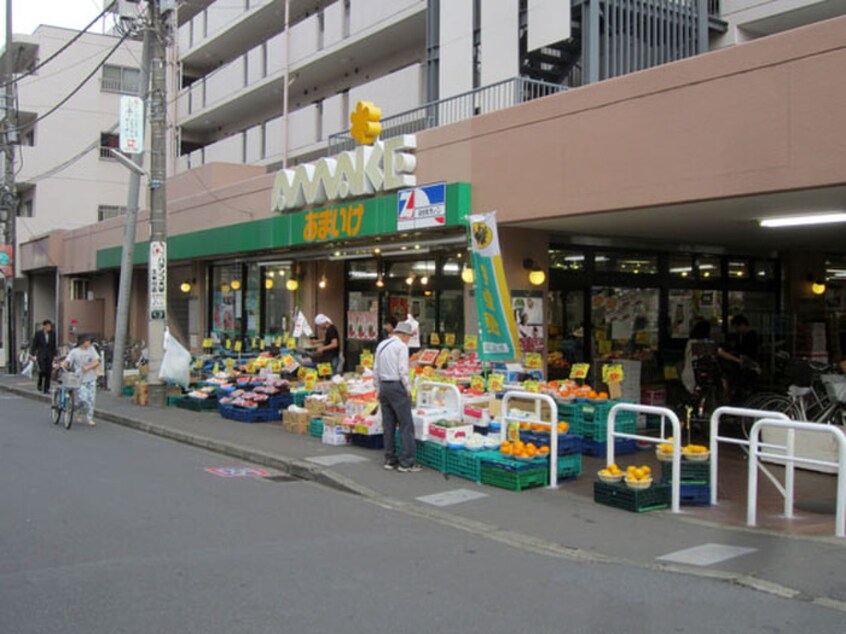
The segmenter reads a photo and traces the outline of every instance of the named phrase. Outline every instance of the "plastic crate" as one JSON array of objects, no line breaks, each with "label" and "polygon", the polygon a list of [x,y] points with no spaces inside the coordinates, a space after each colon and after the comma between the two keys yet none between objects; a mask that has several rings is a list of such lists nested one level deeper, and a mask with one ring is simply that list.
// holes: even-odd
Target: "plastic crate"
[{"label": "plastic crate", "polygon": [[277,410],[267,408],[245,409],[221,404],[218,409],[222,417],[231,420],[248,423],[269,422],[282,420],[282,414]]},{"label": "plastic crate", "polygon": [[[582,441],[582,454],[595,457],[605,457],[607,452],[607,441],[599,441],[584,439]],[[636,441],[629,439],[615,439],[615,456],[626,455],[637,453]]]},{"label": "plastic crate", "polygon": [[171,395],[166,397],[166,405],[169,407],[176,406],[179,401],[184,397],[181,395]]},{"label": "plastic crate", "polygon": [[380,450],[384,448],[384,439],[383,434],[374,434],[370,435],[353,433],[351,436],[351,444],[363,448]]},{"label": "plastic crate", "polygon": [[705,484],[682,484],[680,487],[680,504],[686,506],[710,506],[711,489],[709,485]]},{"label": "plastic crate", "polygon": [[502,469],[512,471],[523,471],[535,469],[541,467],[548,468],[548,459],[545,457],[537,457],[531,460],[519,460],[502,455],[499,451],[492,452],[484,452],[485,454],[481,460],[483,464]]},{"label": "plastic crate", "polygon": [[[607,440],[608,415],[612,407],[621,401],[608,401],[587,403],[582,405],[582,412],[581,425],[583,438],[599,441]],[[623,411],[617,414],[615,421],[615,431],[635,434],[637,426],[637,416],[635,412]]]},{"label": "plastic crate", "polygon": [[580,476],[582,471],[582,454],[569,454],[571,455],[559,456],[557,466],[558,478],[559,482],[563,481],[572,480]]},{"label": "plastic crate", "polygon": [[292,405],[293,404],[299,407],[304,407],[306,398],[314,392],[303,390],[298,390],[290,393],[290,394],[293,399]]},{"label": "plastic crate", "polygon": [[[710,461],[698,462],[681,460],[681,485],[706,485],[710,484]],[[672,483],[672,462],[661,462],[661,483]]]},{"label": "plastic crate", "polygon": [[416,452],[416,462],[430,468],[444,473],[446,469],[446,457],[448,449],[444,446],[424,441],[417,443]]},{"label": "plastic crate", "polygon": [[195,399],[185,396],[187,397],[181,397],[176,401],[175,406],[178,408],[197,412],[218,410],[218,402],[216,398],[202,399]]},{"label": "plastic crate", "polygon": [[323,422],[322,418],[311,418],[309,425],[309,435],[316,438],[322,438],[323,432]]},{"label": "plastic crate", "polygon": [[123,396],[130,397],[134,396],[135,389],[135,385],[130,385],[128,386],[123,386],[121,390],[121,395]]},{"label": "plastic crate", "polygon": [[671,492],[670,485],[653,483],[648,489],[642,490],[629,489],[624,483],[607,483],[597,480],[594,484],[594,501],[601,504],[633,512],[644,512],[669,508]]},{"label": "plastic crate", "polygon": [[269,407],[276,409],[287,409],[294,401],[294,397],[289,393],[281,393],[281,394],[270,396],[267,402]]},{"label": "plastic crate", "polygon": [[446,460],[445,473],[451,475],[455,475],[472,481],[477,483],[481,482],[481,461],[486,457],[494,456],[499,452],[489,451],[454,450],[448,449],[446,455]]},{"label": "plastic crate", "polygon": [[512,470],[483,461],[481,465],[481,483],[517,492],[530,488],[545,486],[548,482],[548,466],[535,467],[519,470]]},{"label": "plastic crate", "polygon": [[[563,434],[558,434],[558,456],[581,453],[582,443],[582,439],[577,435],[569,433]],[[545,445],[551,447],[550,440],[550,434],[539,432],[532,432],[520,431],[520,439],[525,443],[532,443],[539,447]]]}]

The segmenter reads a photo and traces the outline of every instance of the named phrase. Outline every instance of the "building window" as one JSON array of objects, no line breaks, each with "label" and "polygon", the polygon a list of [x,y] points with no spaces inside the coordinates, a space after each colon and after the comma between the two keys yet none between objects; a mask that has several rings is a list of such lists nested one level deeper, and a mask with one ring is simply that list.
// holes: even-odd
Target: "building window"
[{"label": "building window", "polygon": [[33,201],[31,198],[22,201],[19,207],[17,215],[19,217],[29,218],[33,217]]},{"label": "building window", "polygon": [[88,300],[89,290],[89,282],[87,279],[79,278],[71,279],[70,292],[70,300]]},{"label": "building window", "polygon": [[112,159],[114,158],[110,150],[113,149],[119,149],[120,145],[119,135],[110,133],[101,133],[100,150],[100,159]]},{"label": "building window", "polygon": [[125,215],[127,210],[125,206],[101,205],[98,208],[98,222],[100,222],[112,218]]},{"label": "building window", "polygon": [[138,92],[140,73],[139,69],[119,66],[104,65],[101,86],[102,91],[136,95]]}]

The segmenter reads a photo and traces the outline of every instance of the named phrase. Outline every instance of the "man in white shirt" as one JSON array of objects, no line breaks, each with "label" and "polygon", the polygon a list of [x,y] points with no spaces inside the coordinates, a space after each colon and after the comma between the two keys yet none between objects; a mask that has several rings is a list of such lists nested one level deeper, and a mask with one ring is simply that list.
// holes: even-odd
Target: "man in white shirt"
[{"label": "man in white shirt", "polygon": [[[374,356],[373,377],[379,397],[384,432],[385,460],[384,469],[406,472],[417,472],[421,470],[420,465],[415,464],[416,449],[411,408],[411,384],[409,374],[409,357],[408,344],[413,332],[412,326],[406,322],[398,323],[390,337],[378,345]],[[401,452],[397,458],[394,435],[397,424],[399,424]]]}]

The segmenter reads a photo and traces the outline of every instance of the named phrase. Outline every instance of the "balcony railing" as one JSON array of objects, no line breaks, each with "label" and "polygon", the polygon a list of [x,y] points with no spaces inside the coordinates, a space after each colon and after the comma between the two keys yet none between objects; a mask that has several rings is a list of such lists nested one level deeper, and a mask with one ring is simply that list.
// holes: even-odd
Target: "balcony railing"
[{"label": "balcony railing", "polygon": [[[382,119],[382,130],[380,138],[384,139],[418,132],[422,130],[466,120],[475,116],[500,110],[566,90],[566,86],[520,77],[516,77],[483,87],[455,96],[425,104],[411,110]],[[357,143],[351,138],[349,129],[330,136],[328,140],[328,155],[332,156],[340,152],[353,149]]]}]

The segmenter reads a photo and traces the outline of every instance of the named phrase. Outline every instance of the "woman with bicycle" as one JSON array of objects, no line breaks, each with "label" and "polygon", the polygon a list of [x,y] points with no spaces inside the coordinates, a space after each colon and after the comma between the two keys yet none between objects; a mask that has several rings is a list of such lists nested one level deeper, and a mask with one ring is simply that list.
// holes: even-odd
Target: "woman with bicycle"
[{"label": "woman with bicycle", "polygon": [[89,425],[96,425],[93,419],[96,395],[96,370],[100,363],[100,356],[92,344],[94,337],[90,335],[80,335],[77,347],[70,351],[62,365],[65,368],[81,374],[81,384],[77,391],[80,408],[86,417]]}]

